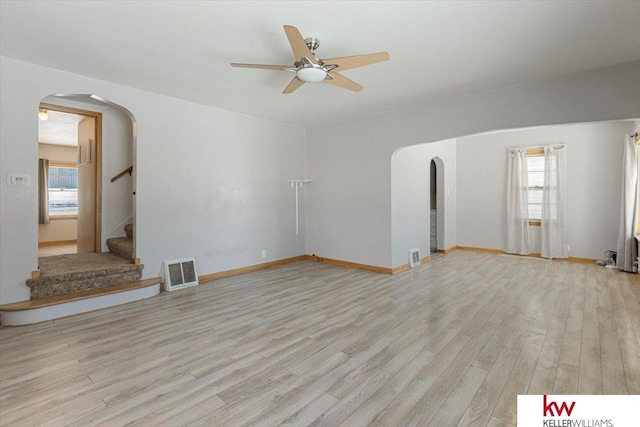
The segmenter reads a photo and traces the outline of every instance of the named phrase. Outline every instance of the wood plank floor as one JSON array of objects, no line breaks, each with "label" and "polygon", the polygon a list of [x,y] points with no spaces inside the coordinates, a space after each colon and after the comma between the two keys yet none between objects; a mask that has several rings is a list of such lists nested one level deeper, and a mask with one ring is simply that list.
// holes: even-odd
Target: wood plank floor
[{"label": "wood plank floor", "polygon": [[61,243],[63,244],[58,244],[46,246],[38,247],[38,257],[45,257],[58,255],[69,254],[73,254],[77,253],[77,244],[75,243],[71,244],[67,243]]},{"label": "wood plank floor", "polygon": [[584,264],[530,260],[484,253],[459,251],[446,255],[433,254],[432,262],[394,276],[306,261],[216,281],[122,306],[32,326],[0,329],[0,425],[164,425],[239,426],[312,425],[316,426],[515,425],[517,394],[640,394],[640,286],[638,276]]}]

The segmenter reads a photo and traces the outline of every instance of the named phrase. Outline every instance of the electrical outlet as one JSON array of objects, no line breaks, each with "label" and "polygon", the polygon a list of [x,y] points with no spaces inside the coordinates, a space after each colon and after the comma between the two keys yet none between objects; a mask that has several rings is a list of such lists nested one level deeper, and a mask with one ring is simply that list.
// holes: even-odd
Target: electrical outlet
[{"label": "electrical outlet", "polygon": [[570,252],[571,251],[571,247],[570,244],[567,244],[567,251]]},{"label": "electrical outlet", "polygon": [[261,253],[261,257],[264,259],[265,257],[266,259],[267,253],[266,249],[263,249]]}]

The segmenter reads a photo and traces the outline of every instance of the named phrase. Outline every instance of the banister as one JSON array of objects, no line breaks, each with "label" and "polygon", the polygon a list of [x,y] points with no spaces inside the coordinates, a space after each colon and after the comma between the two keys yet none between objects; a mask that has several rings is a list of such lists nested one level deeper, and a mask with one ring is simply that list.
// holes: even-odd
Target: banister
[{"label": "banister", "polygon": [[132,165],[118,174],[111,178],[111,182],[113,182],[115,181],[127,173],[131,174],[133,170],[133,165]]}]

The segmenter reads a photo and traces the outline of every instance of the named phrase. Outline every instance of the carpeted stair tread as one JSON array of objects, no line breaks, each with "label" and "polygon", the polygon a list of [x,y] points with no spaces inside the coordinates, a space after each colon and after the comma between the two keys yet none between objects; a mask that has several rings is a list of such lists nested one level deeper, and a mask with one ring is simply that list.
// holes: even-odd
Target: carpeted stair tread
[{"label": "carpeted stair tread", "polygon": [[124,230],[126,234],[126,237],[130,239],[133,239],[133,224],[128,224],[124,226]]},{"label": "carpeted stair tread", "polygon": [[134,282],[141,279],[143,266],[132,264],[128,261],[116,255],[109,253],[83,253],[81,254],[70,254],[39,258],[40,278],[26,280],[26,284],[31,288],[31,298],[34,299],[83,291]]},{"label": "carpeted stair tread", "polygon": [[125,237],[121,237],[117,238],[113,238],[107,239],[107,246],[110,252],[122,258],[127,261],[131,260],[133,257],[133,240],[129,238]]},{"label": "carpeted stair tread", "polygon": [[89,253],[59,255],[46,257],[40,257],[38,260],[41,278],[63,274],[69,274],[106,270],[128,268],[136,266],[116,255],[108,253],[89,252]]}]

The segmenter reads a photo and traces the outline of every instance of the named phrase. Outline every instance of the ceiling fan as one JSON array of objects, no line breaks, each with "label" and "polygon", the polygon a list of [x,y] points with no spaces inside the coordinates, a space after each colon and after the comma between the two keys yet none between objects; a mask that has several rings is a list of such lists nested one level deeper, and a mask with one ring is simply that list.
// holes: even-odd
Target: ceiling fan
[{"label": "ceiling fan", "polygon": [[293,66],[285,65],[271,65],[253,64],[231,63],[231,66],[236,67],[280,70],[292,72],[297,74],[284,90],[282,94],[290,94],[305,83],[323,82],[354,91],[361,91],[364,87],[337,72],[388,60],[390,55],[385,52],[327,59],[322,60],[316,57],[314,52],[319,46],[319,40],[312,38],[303,39],[298,29],[292,26],[284,25],[284,29],[295,58]]}]

